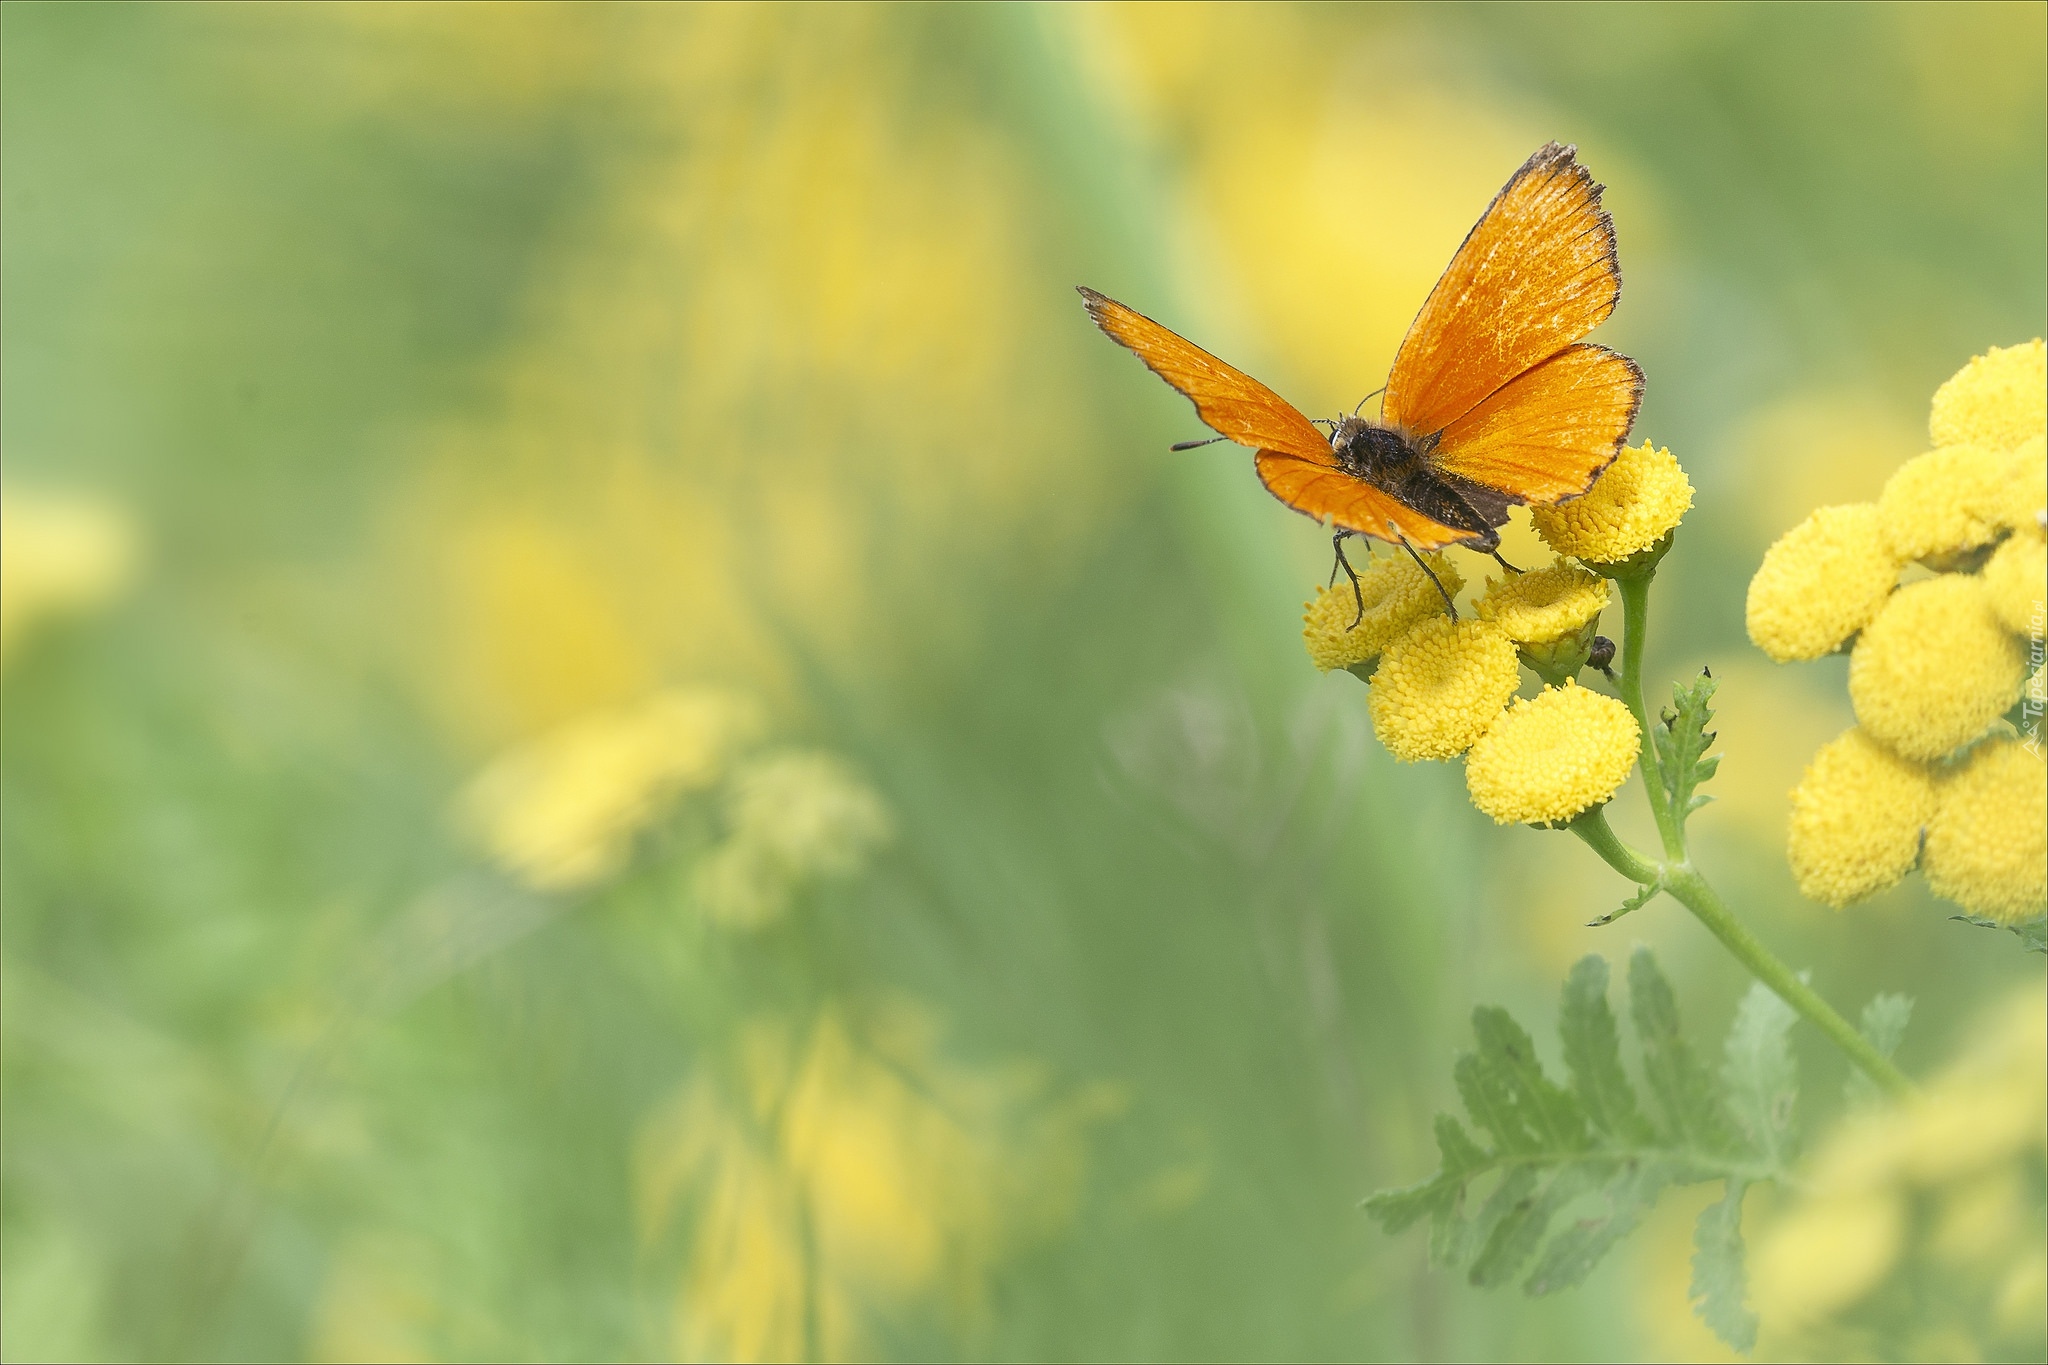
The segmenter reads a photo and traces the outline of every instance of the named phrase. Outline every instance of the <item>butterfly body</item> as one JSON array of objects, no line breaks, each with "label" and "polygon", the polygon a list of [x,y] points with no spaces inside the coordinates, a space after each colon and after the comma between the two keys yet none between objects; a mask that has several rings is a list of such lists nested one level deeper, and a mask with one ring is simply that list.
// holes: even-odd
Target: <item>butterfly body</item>
[{"label": "butterfly body", "polygon": [[1379,423],[1352,416],[1333,423],[1328,436],[1273,391],[1136,311],[1088,288],[1079,291],[1098,326],[1194,403],[1201,420],[1222,437],[1253,448],[1258,476],[1277,499],[1327,526],[1424,551],[1455,544],[1492,552],[1512,505],[1548,506],[1582,494],[1618,455],[1641,402],[1642,374],[1629,358],[1580,339],[1611,314],[1621,292],[1612,221],[1599,204],[1601,189],[1575,160],[1575,149],[1551,142],[1516,171],[1465,239],[1411,326],[1389,374]]},{"label": "butterfly body", "polygon": [[1433,469],[1429,458],[1439,444],[1441,432],[1414,437],[1401,430],[1351,416],[1335,422],[1329,442],[1339,468],[1351,477],[1376,488],[1440,524],[1469,533],[1472,548],[1491,551],[1500,541],[1493,528],[1505,523],[1507,501],[1494,491]]}]

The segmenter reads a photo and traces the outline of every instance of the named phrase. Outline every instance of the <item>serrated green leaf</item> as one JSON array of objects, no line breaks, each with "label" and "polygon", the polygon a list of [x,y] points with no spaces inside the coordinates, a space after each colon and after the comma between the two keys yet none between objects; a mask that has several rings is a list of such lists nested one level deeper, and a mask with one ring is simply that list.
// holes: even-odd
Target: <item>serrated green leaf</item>
[{"label": "serrated green leaf", "polygon": [[1760,982],[1753,984],[1741,1002],[1725,1043],[1722,1073],[1727,1110],[1757,1159],[1772,1166],[1788,1164],[1792,1157],[1792,1118],[1797,1096],[1797,1077],[1788,1034],[1798,1016],[1794,1010]]},{"label": "serrated green leaf", "polygon": [[1580,1196],[1598,1188],[1609,1173],[1612,1162],[1576,1162],[1562,1166],[1539,1194],[1523,1197],[1505,1213],[1473,1263],[1468,1279],[1476,1287],[1496,1287],[1512,1279],[1540,1246],[1556,1214]]},{"label": "serrated green leaf", "polygon": [[1951,915],[1950,920],[1964,922],[1978,927],[2008,929],[2020,939],[2023,950],[2048,954],[2048,919],[2037,919],[2015,924],[2005,924],[1995,920],[1965,914]]},{"label": "serrated green leaf", "polygon": [[1711,1079],[1695,1059],[1681,1034],[1675,999],[1649,948],[1639,946],[1632,955],[1630,966],[1631,1013],[1642,1052],[1645,1081],[1658,1102],[1676,1141],[1703,1153],[1720,1153],[1728,1147],[1726,1130],[1719,1117],[1719,1098]]},{"label": "serrated green leaf", "polygon": [[1453,1116],[1439,1114],[1436,1121],[1436,1136],[1443,1164],[1438,1175],[1418,1185],[1374,1194],[1362,1203],[1366,1212],[1380,1222],[1389,1235],[1400,1232],[1426,1214],[1440,1220],[1454,1215],[1467,1182],[1493,1165],[1492,1159],[1473,1142]]},{"label": "serrated green leaf", "polygon": [[1722,1340],[1735,1350],[1746,1352],[1754,1348],[1758,1318],[1747,1306],[1745,1250],[1740,1228],[1741,1206],[1748,1184],[1738,1179],[1729,1179],[1724,1197],[1701,1212],[1696,1227],[1690,1296],[1698,1316]]},{"label": "serrated green leaf", "polygon": [[[1524,1165],[1509,1169],[1494,1192],[1470,1221],[1469,1230],[1472,1265],[1469,1278],[1476,1286],[1499,1283],[1492,1275],[1491,1266],[1512,1254],[1514,1247],[1500,1245],[1504,1239],[1512,1245],[1534,1205],[1538,1175],[1534,1168]],[[1507,1274],[1511,1276],[1517,1264],[1509,1264]]]},{"label": "serrated green leaf", "polygon": [[1705,729],[1713,714],[1708,704],[1718,684],[1705,669],[1690,686],[1673,684],[1674,707],[1659,713],[1665,728],[1655,752],[1656,767],[1671,809],[1684,815],[1698,808],[1693,796],[1696,788],[1715,774],[1720,757],[1705,753],[1719,736]]},{"label": "serrated green leaf", "polygon": [[1529,1135],[1534,1149],[1553,1152],[1583,1150],[1587,1144],[1585,1115],[1572,1095],[1552,1083],[1543,1073],[1530,1038],[1504,1009],[1484,1006],[1474,1011],[1473,1026],[1480,1045],[1479,1063],[1496,1074],[1522,1129]]},{"label": "serrated green leaf", "polygon": [[1636,1228],[1666,1185],[1671,1183],[1680,1170],[1663,1161],[1630,1161],[1619,1164],[1603,1191],[1608,1207],[1603,1215],[1579,1219],[1552,1237],[1524,1284],[1526,1292],[1536,1297],[1580,1284],[1609,1249]]},{"label": "serrated green leaf", "polygon": [[[1580,1282],[1607,1251],[1639,1224],[1666,1185],[1716,1178],[1740,1183],[1775,1175],[1791,1146],[1783,1096],[1792,1089],[1782,1024],[1770,1004],[1747,1004],[1731,1041],[1727,1071],[1745,1090],[1740,1105],[1695,1061],[1681,1036],[1672,991],[1646,948],[1630,961],[1632,1017],[1643,1048],[1646,1075],[1671,1123],[1661,1126],[1639,1103],[1620,1059],[1619,1030],[1607,1000],[1608,965],[1595,956],[1576,965],[1565,983],[1559,1024],[1572,1085],[1561,1088],[1544,1074],[1527,1034],[1504,1010],[1481,1008],[1472,1018],[1478,1049],[1459,1057],[1454,1074],[1477,1134],[1447,1115],[1437,1121],[1442,1169],[1426,1183],[1373,1196],[1364,1207],[1391,1232],[1430,1216],[1430,1255],[1441,1264],[1465,1268],[1471,1282],[1484,1288],[1506,1283],[1534,1261],[1523,1282],[1529,1294],[1548,1293]],[[1764,1116],[1757,1141],[1736,1140],[1729,1112]],[[1559,1229],[1556,1221],[1572,1208],[1592,1208],[1596,1198],[1603,1206]],[[1471,1206],[1496,1172],[1499,1178],[1475,1212]]]},{"label": "serrated green leaf", "polygon": [[[1859,1019],[1859,1030],[1884,1058],[1891,1059],[1901,1041],[1912,1012],[1914,1000],[1904,995],[1887,993],[1875,996],[1865,1006]],[[1881,1103],[1883,1095],[1874,1082],[1859,1068],[1852,1067],[1845,1082],[1845,1097],[1852,1106],[1863,1107]]]},{"label": "serrated green leaf", "polygon": [[1621,1063],[1617,1025],[1607,999],[1609,968],[1604,958],[1591,954],[1573,966],[1563,989],[1559,1027],[1566,1064],[1572,1078],[1573,1090],[1594,1129],[1626,1144],[1646,1141],[1654,1135],[1643,1117]]}]

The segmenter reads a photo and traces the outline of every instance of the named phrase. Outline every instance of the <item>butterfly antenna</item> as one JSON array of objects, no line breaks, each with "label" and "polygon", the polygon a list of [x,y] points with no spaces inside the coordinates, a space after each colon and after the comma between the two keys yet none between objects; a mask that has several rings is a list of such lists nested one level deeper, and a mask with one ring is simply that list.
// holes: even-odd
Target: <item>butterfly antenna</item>
[{"label": "butterfly antenna", "polygon": [[1206,439],[1186,441],[1173,444],[1168,448],[1173,452],[1180,452],[1201,447],[1229,439],[1221,436]]},{"label": "butterfly antenna", "polygon": [[1430,578],[1444,599],[1451,618],[1455,621],[1460,619],[1451,595],[1434,572],[1421,558],[1414,548],[1389,521],[1389,527],[1399,539],[1403,547]]},{"label": "butterfly antenna", "polygon": [[1332,538],[1335,560],[1330,577],[1330,585],[1334,584],[1337,569],[1341,567],[1348,577],[1353,588],[1357,609],[1353,622],[1346,629],[1355,629],[1362,621],[1364,606],[1359,577],[1348,561],[1342,543],[1354,533],[1348,530],[1335,532]]},{"label": "butterfly antenna", "polygon": [[1354,409],[1353,415],[1355,418],[1365,402],[1376,396],[1385,393],[1385,385],[1380,388],[1369,393],[1362,398]]}]

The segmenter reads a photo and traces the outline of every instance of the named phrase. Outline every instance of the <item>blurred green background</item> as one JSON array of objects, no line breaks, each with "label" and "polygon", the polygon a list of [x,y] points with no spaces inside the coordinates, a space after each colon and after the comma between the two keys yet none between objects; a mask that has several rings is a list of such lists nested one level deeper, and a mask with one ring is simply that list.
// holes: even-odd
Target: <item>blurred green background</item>
[{"label": "blurred green background", "polygon": [[[1486,823],[1451,765],[1397,766],[1372,739],[1359,682],[1315,673],[1298,643],[1299,603],[1327,569],[1327,539],[1265,495],[1235,447],[1166,454],[1199,429],[1183,403],[1086,324],[1075,283],[1126,299],[1325,414],[1377,387],[1411,315],[1492,191],[1544,139],[1576,141],[1617,219],[1627,292],[1602,338],[1639,358],[1650,383],[1637,433],[1673,449],[1700,491],[1663,578],[1651,674],[1722,677],[1722,800],[1696,822],[1702,859],[1766,939],[1846,1010],[1883,988],[1919,997],[1907,1069],[1945,1057],[1982,999],[2039,971],[2002,936],[1951,924],[1917,879],[1843,915],[1799,900],[1782,861],[1785,794],[1811,750],[1849,724],[1841,661],[1774,669],[1742,636],[1743,587],[1767,543],[1816,504],[1865,498],[1925,442],[1926,399],[1970,355],[2043,332],[2048,148],[2043,5],[1146,7],[60,6],[0,8],[5,491],[0,1349],[10,1358],[1315,1357],[1714,1358],[1686,1307],[1687,1199],[1576,1292],[1543,1301],[1470,1290],[1356,1212],[1359,1196],[1432,1170],[1429,1129],[1475,1002],[1508,1002],[1543,1036],[1569,962],[1653,942],[1703,1035],[1724,1027],[1744,978],[1671,902],[1593,932],[1621,884],[1571,840]],[[1809,1047],[1808,1120],[1828,1119],[1842,1063]]]}]

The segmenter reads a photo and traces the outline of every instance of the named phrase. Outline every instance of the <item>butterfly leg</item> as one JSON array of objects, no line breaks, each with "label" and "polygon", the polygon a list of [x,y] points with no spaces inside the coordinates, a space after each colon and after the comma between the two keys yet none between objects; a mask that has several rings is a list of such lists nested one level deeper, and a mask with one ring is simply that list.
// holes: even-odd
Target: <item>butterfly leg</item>
[{"label": "butterfly leg", "polygon": [[1497,548],[1492,551],[1492,555],[1501,566],[1510,573],[1517,574],[1524,572],[1506,561]]},{"label": "butterfly leg", "polygon": [[1403,547],[1430,578],[1444,599],[1451,617],[1454,621],[1459,619],[1453,599],[1438,577],[1420,557],[1413,547],[1390,522],[1389,527],[1399,539]]},{"label": "butterfly leg", "polygon": [[1347,630],[1355,629],[1362,620],[1364,607],[1359,577],[1348,561],[1342,543],[1354,533],[1348,530],[1340,530],[1333,535],[1332,541],[1335,558],[1329,581],[1333,587],[1337,570],[1340,566],[1351,581],[1357,605],[1357,611],[1353,621]]}]

